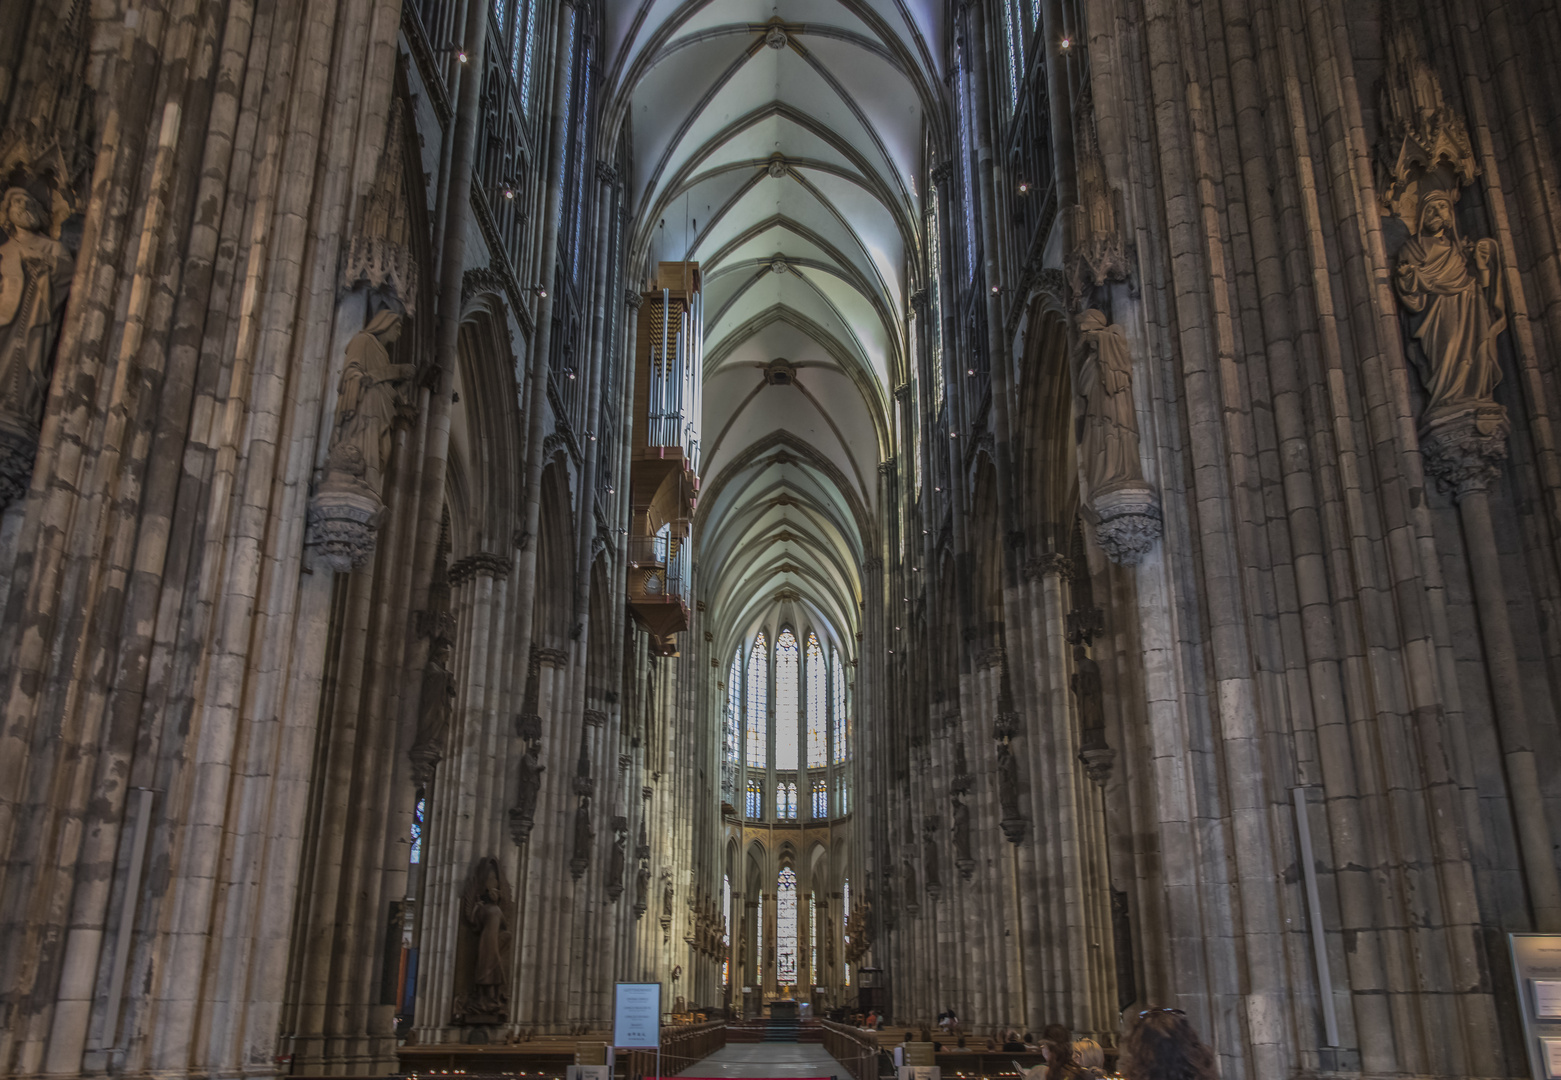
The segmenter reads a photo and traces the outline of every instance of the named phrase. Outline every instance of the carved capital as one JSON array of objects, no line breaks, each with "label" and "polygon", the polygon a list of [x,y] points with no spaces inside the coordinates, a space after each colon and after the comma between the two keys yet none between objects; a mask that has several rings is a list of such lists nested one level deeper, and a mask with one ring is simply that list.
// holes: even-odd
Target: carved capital
[{"label": "carved capital", "polygon": [[909,298],[911,307],[919,317],[925,317],[929,303],[929,297],[927,288],[921,288],[914,291]]},{"label": "carved capital", "polygon": [[492,578],[508,577],[513,563],[507,557],[492,553],[477,552],[456,561],[449,569],[448,578],[451,586],[458,586],[481,575]]},{"label": "carved capital", "polygon": [[586,725],[596,727],[604,726],[607,721],[607,714],[603,711],[591,709],[586,709],[583,714],[583,718]]},{"label": "carved capital", "polygon": [[1505,407],[1494,401],[1435,410],[1427,415],[1419,432],[1425,472],[1434,478],[1441,490],[1459,500],[1469,493],[1485,490],[1500,474],[1501,467],[1507,458],[1510,423]]},{"label": "carved capital", "polygon": [[952,176],[952,164],[946,161],[937,165],[932,169],[930,174],[932,183],[936,186],[941,186],[947,184],[950,180]]},{"label": "carved capital", "polygon": [[637,290],[633,289],[626,289],[624,299],[628,307],[634,310],[638,310],[643,302],[643,294]]},{"label": "carved capital", "polygon": [[1068,579],[1073,577],[1075,569],[1072,559],[1063,553],[1052,551],[1048,551],[1030,559],[1025,563],[1024,571],[1027,581],[1037,581],[1049,574]]},{"label": "carved capital", "polygon": [[975,658],[975,665],[980,670],[988,670],[1001,667],[1005,661],[1005,652],[1002,646],[989,646],[978,653]]},{"label": "carved capital", "polygon": [[610,186],[616,184],[619,178],[618,170],[610,163],[598,160],[596,164],[596,177],[599,182]]},{"label": "carved capital", "polygon": [[568,661],[568,653],[564,650],[555,648],[539,647],[534,652],[540,664],[558,669],[565,667]]}]

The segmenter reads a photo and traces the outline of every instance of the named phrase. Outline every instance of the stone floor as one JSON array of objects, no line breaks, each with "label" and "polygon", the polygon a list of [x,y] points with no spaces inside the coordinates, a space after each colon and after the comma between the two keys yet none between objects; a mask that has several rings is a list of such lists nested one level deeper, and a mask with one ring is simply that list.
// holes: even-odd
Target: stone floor
[{"label": "stone floor", "polygon": [[841,1080],[851,1080],[846,1069],[819,1045],[795,1043],[758,1043],[754,1044],[731,1044],[684,1070],[681,1076],[699,1078],[734,1078],[780,1078],[835,1077]]}]

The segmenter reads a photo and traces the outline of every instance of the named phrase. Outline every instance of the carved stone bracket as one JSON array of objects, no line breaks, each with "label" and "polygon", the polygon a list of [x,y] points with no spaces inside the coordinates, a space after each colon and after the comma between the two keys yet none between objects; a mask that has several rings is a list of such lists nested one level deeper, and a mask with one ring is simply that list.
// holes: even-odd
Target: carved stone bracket
[{"label": "carved stone bracket", "polygon": [[1027,829],[1027,821],[1021,817],[1011,817],[1003,819],[1000,823],[1000,827],[1006,840],[1011,843],[1017,845],[1024,840]]},{"label": "carved stone bracket", "polygon": [[328,483],[311,499],[306,516],[306,531],[314,565],[339,573],[351,572],[364,564],[374,552],[378,526],[384,509],[380,500],[371,493]]},{"label": "carved stone bracket", "polygon": [[1078,756],[1092,782],[1098,787],[1104,788],[1112,773],[1116,756],[1116,751],[1103,743],[1095,746],[1087,746],[1081,750]]},{"label": "carved stone bracket", "polygon": [[1510,422],[1505,407],[1496,402],[1482,402],[1429,413],[1422,425],[1420,439],[1426,473],[1434,478],[1442,491],[1460,500],[1469,493],[1485,490],[1499,476],[1502,464],[1507,459]]},{"label": "carved stone bracket", "polygon": [[38,433],[8,413],[0,412],[0,510],[5,509],[24,496],[30,483],[38,445]]},{"label": "carved stone bracket", "polygon": [[1017,712],[1006,711],[998,713],[994,720],[992,732],[995,741],[1005,741],[1011,739],[1019,734],[1021,729],[1019,716]]},{"label": "carved stone bracket", "polygon": [[1096,537],[1101,548],[1112,561],[1125,566],[1137,565],[1152,549],[1162,534],[1163,526],[1158,494],[1152,486],[1144,482],[1123,486],[1095,495],[1090,507],[1096,520]]}]

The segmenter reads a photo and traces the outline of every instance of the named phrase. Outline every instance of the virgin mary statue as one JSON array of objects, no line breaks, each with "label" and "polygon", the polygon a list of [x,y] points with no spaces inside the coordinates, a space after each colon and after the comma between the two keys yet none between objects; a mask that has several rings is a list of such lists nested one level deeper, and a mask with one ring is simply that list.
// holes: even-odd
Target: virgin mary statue
[{"label": "virgin mary statue", "polygon": [[361,478],[376,496],[380,494],[381,478],[392,449],[392,429],[397,409],[397,385],[415,375],[415,365],[390,363],[389,347],[399,338],[402,316],[387,309],[373,316],[367,325],[346,345],[346,358],[340,381],[336,423],[330,446],[327,468]]},{"label": "virgin mary statue", "polygon": [[1497,243],[1487,238],[1471,243],[1458,237],[1451,198],[1444,192],[1433,191],[1420,202],[1416,231],[1401,249],[1394,284],[1401,303],[1413,314],[1412,334],[1422,347],[1415,361],[1429,397],[1426,415],[1446,409],[1489,401],[1501,377],[1495,341],[1506,325]]}]

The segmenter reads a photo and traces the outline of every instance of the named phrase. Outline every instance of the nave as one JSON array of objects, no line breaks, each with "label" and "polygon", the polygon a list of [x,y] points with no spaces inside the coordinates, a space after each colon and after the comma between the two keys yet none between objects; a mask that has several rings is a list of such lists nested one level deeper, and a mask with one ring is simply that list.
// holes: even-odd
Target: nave
[{"label": "nave", "polygon": [[[606,1058],[618,983],[658,985],[667,1076],[804,1014],[853,1080],[870,1080],[909,1030],[947,1073],[1039,1066],[1042,1044],[1093,1044],[1131,1080],[1167,1080],[1119,1051],[1158,1024],[1209,1059],[1178,1079],[1543,1077],[1550,947],[1561,948],[1561,722],[1561,473],[1552,401],[1561,385],[1561,5],[1533,0],[0,0],[0,1080],[115,1076],[154,1080],[507,1073],[558,1076]],[[643,1080],[644,1060],[620,1054],[617,1080]]]}]

